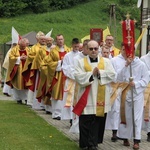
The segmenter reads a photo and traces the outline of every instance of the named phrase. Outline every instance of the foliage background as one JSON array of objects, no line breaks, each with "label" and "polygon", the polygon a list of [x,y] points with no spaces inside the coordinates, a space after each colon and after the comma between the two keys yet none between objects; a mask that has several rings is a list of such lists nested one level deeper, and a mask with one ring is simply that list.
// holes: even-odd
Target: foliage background
[{"label": "foliage background", "polygon": [[[0,23],[0,43],[4,43],[11,40],[11,27],[14,26],[21,36],[29,32],[34,31],[36,32],[41,31],[47,33],[53,28],[52,36],[54,37],[60,33],[64,35],[66,44],[70,47],[72,38],[77,37],[80,39],[89,34],[91,28],[101,28],[105,29],[107,26],[111,26],[109,22],[110,18],[109,11],[110,13],[110,5],[115,3],[116,7],[116,17],[117,21],[116,25],[117,33],[117,40],[116,44],[119,48],[122,40],[122,34],[120,22],[121,20],[125,19],[125,15],[126,15],[128,11],[131,15],[131,19],[137,19],[136,28],[136,38],[138,38],[140,31],[140,10],[136,7],[137,3],[137,0],[64,0],[22,0],[0,0],[0,18],[1,16]],[[110,32],[113,34],[113,31]]]}]

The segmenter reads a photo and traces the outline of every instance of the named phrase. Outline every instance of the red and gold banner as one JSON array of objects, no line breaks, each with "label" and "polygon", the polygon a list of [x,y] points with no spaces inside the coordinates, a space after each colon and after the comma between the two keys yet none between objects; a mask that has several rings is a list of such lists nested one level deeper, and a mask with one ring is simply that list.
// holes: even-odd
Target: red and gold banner
[{"label": "red and gold banner", "polygon": [[135,38],[134,27],[135,21],[130,19],[127,17],[128,18],[124,21],[122,21],[122,28],[123,42],[124,44],[127,57],[132,56],[133,58],[135,51],[135,46],[134,48],[135,42]]}]

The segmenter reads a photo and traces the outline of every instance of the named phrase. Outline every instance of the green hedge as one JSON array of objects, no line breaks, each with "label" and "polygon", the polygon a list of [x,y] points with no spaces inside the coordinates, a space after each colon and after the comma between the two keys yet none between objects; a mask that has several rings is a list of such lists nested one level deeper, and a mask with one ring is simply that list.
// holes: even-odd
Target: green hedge
[{"label": "green hedge", "polygon": [[80,3],[83,3],[88,1],[90,0],[0,0],[0,17],[10,17],[15,16],[26,13],[42,13],[47,12],[53,10],[58,10],[72,7]]}]

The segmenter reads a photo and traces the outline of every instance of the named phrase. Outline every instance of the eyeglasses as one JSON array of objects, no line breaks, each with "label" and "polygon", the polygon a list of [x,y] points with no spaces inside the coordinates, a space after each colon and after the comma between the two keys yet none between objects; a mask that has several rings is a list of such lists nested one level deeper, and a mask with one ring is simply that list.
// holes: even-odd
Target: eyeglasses
[{"label": "eyeglasses", "polygon": [[105,39],[108,41],[113,41],[113,39]]},{"label": "eyeglasses", "polygon": [[97,51],[99,49],[96,47],[92,48],[87,48],[91,51],[93,51],[93,50]]}]

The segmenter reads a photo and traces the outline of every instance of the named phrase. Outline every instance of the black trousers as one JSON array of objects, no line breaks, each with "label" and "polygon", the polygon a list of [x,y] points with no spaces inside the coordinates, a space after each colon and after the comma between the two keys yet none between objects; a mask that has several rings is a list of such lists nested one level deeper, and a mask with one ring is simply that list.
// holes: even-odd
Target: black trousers
[{"label": "black trousers", "polygon": [[104,132],[105,130],[105,125],[107,113],[105,113],[104,117],[98,117],[100,118],[99,121],[99,126],[98,139],[98,144],[101,143],[103,143]]},{"label": "black trousers", "polygon": [[88,147],[97,146],[99,142],[103,141],[103,138],[105,126],[106,115],[105,117],[98,117],[95,115],[81,115],[79,118],[79,128],[80,132],[79,143],[80,148]]}]

